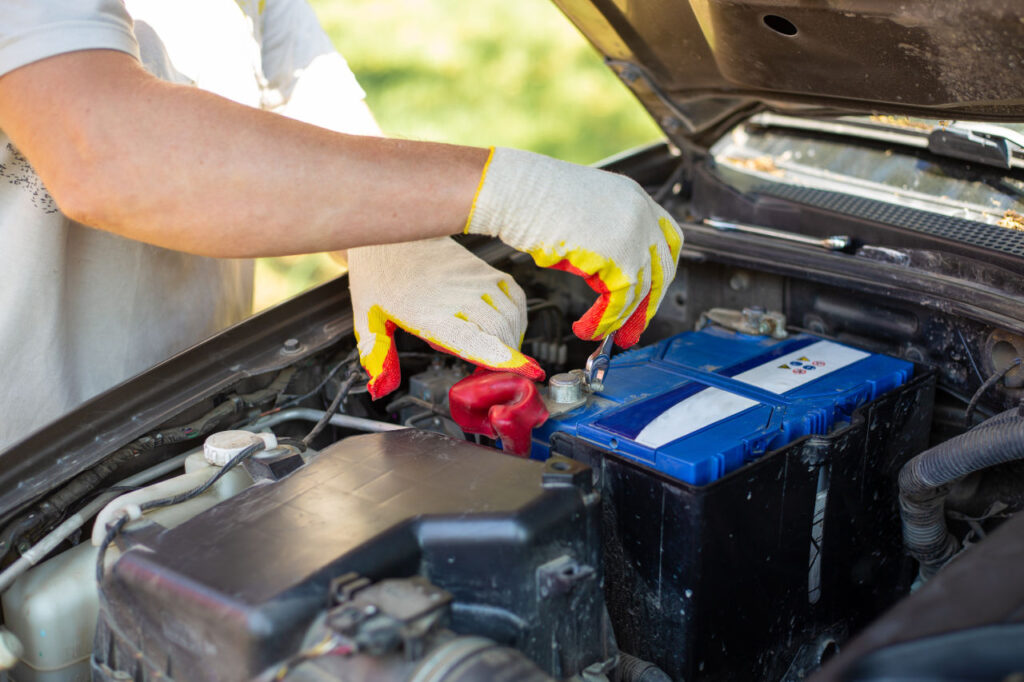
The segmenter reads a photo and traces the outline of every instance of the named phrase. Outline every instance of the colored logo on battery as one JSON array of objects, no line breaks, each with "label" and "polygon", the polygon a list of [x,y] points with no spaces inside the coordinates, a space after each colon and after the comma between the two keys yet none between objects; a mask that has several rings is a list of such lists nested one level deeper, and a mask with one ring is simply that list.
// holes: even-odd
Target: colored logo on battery
[{"label": "colored logo on battery", "polygon": [[813,361],[806,357],[802,357],[785,364],[778,366],[779,369],[783,369],[791,371],[796,374],[804,374],[809,371],[813,371],[821,367],[825,366],[826,362],[819,360]]}]

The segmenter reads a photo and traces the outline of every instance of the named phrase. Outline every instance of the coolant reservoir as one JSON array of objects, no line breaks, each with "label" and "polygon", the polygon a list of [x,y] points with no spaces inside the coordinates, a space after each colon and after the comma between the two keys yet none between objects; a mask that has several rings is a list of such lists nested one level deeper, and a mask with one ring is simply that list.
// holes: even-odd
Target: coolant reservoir
[{"label": "coolant reservoir", "polygon": [[[98,599],[95,578],[97,547],[88,540],[26,572],[2,596],[3,619],[6,626],[22,642],[24,649],[22,660],[10,674],[14,682],[89,682],[94,631],[98,613]],[[167,527],[174,527],[252,485],[253,480],[241,466],[228,472],[207,491],[193,499],[175,506],[151,510],[144,517]],[[196,453],[186,458],[184,474],[137,490],[115,499],[101,514],[96,525],[102,538],[102,520],[110,518],[111,511],[129,502],[136,504],[193,489],[207,480],[220,469],[208,463],[202,453]],[[116,556],[116,551],[108,551],[108,560]]]}]

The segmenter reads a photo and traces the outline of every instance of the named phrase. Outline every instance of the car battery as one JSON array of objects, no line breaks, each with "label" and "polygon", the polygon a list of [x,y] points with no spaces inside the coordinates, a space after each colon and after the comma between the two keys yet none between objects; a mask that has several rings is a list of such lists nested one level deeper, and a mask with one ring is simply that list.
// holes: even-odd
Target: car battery
[{"label": "car battery", "polygon": [[905,383],[914,372],[911,362],[867,352],[809,335],[799,335],[783,340],[750,336],[709,327],[700,331],[680,334],[648,347],[622,353],[612,359],[603,388],[582,407],[553,418],[534,432],[533,457],[545,459],[552,433],[560,432],[574,435],[682,481],[698,485],[707,484],[767,452],[807,435],[828,433],[837,422],[847,421],[855,408]]},{"label": "car battery", "polygon": [[565,455],[590,464],[602,502],[602,534],[606,597],[615,633],[622,650],[655,663],[676,680],[797,680],[908,590],[915,568],[902,551],[896,481],[901,464],[926,447],[934,394],[934,375],[929,369],[807,334],[778,340],[707,328],[614,356],[602,389],[580,407],[552,417],[534,433],[533,456]]}]

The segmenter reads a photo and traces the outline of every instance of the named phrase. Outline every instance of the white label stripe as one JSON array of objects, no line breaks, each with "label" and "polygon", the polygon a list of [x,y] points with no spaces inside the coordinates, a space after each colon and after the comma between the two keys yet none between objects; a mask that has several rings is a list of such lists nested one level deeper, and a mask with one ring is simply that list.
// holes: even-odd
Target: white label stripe
[{"label": "white label stripe", "polygon": [[[780,395],[867,357],[868,353],[827,341],[820,341],[765,363],[733,377],[737,381]],[[660,447],[759,404],[757,400],[718,388],[708,388],[686,398],[665,410],[644,427],[634,441],[652,448]]]}]

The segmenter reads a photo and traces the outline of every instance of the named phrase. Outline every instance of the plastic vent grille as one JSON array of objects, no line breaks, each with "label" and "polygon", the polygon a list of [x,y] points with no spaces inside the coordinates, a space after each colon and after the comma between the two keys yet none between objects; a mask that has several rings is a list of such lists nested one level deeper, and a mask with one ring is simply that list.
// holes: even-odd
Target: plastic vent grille
[{"label": "plastic vent grille", "polygon": [[998,226],[928,212],[846,194],[789,185],[770,185],[756,189],[758,193],[809,205],[835,212],[879,223],[891,225],[1016,256],[1024,256],[1024,232]]}]

